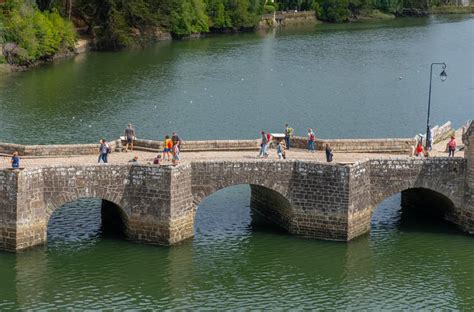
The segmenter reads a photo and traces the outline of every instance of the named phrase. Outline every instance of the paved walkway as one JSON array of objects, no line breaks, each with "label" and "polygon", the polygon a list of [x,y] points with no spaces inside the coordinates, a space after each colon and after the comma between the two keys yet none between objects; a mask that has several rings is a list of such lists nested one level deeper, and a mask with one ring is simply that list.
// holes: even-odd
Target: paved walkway
[{"label": "paved walkway", "polygon": [[[257,157],[258,151],[215,151],[211,152],[181,152],[182,162],[186,162],[198,160],[232,161],[241,160],[250,160],[261,159]],[[51,157],[25,158],[21,160],[21,166],[25,168],[60,165],[72,165],[97,164],[98,155],[85,155],[87,156]],[[336,152],[334,156],[334,163],[344,164],[348,164],[369,159],[392,158],[408,158],[409,155],[376,153],[338,153]],[[109,154],[109,164],[125,164],[135,156],[138,156],[138,162],[142,164],[152,163],[156,153],[139,151],[126,153],[122,152],[117,152]],[[310,153],[305,150],[297,149],[291,149],[287,154],[287,160],[309,160],[317,162],[326,162],[325,153],[320,151],[314,153]],[[445,150],[447,141],[443,141],[435,145],[432,154],[433,157],[447,157]],[[0,168],[10,168],[10,157],[0,157]],[[260,161],[278,160],[276,150],[272,149],[268,158]],[[457,152],[456,157],[463,157],[463,152]],[[164,161],[163,164],[169,164],[172,162]],[[457,141],[462,142],[457,132],[458,137]]]}]

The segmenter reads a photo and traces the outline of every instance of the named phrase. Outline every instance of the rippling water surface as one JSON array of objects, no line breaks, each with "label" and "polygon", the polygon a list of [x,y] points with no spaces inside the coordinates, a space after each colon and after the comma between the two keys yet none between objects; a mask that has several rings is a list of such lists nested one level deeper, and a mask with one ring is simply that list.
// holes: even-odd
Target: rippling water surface
[{"label": "rippling water surface", "polygon": [[395,196],[387,200],[378,207],[374,216],[370,235],[349,243],[309,240],[293,237],[252,216],[249,206],[249,186],[237,186],[217,192],[206,200],[198,209],[194,239],[171,248],[141,245],[102,236],[100,228],[100,201],[84,200],[63,207],[54,213],[48,229],[48,246],[14,254],[0,253],[0,310],[8,308],[37,309],[58,309],[87,307],[93,309],[113,308],[226,309],[256,308],[263,309],[372,309],[420,309],[469,310],[474,307],[474,242],[471,237],[461,234],[446,224],[400,209],[400,195]]},{"label": "rippling water surface", "polygon": [[[314,28],[285,29],[265,34],[248,34],[162,44],[145,50],[119,53],[93,53],[27,72],[0,77],[0,140],[29,143],[90,142],[103,135],[115,138],[129,120],[136,122],[140,137],[155,138],[176,128],[184,138],[253,138],[260,128],[277,131],[285,121],[292,122],[300,135],[308,125],[313,125],[322,137],[410,136],[422,130],[426,108],[429,62],[447,61],[449,78],[444,84],[434,79],[432,119],[438,123],[450,118],[456,125],[473,116],[474,18],[454,16],[353,25],[325,25]],[[291,236],[255,218],[249,210],[249,186],[237,186],[213,194],[198,208],[195,239],[170,248],[131,243],[101,233],[100,201],[84,200],[67,205],[56,211],[48,226],[48,245],[16,254],[0,253],[0,309],[39,309],[62,310],[69,308],[112,309],[116,308],[193,309],[260,309],[381,310],[428,309],[468,311],[474,309],[474,240],[443,223],[400,209],[400,194],[378,206],[373,219],[371,234],[348,243],[308,240]]]},{"label": "rippling water surface", "polygon": [[183,139],[256,138],[260,130],[281,131],[285,121],[293,124],[296,134],[304,134],[307,127],[313,127],[319,137],[410,137],[424,131],[427,106],[430,62],[447,62],[448,80],[443,84],[439,79],[440,68],[435,67],[433,85],[432,120],[435,125],[450,120],[457,126],[474,116],[474,40],[474,19],[470,16],[453,16],[424,19],[408,19],[347,25],[326,25],[282,29],[267,33],[212,37],[203,39],[159,44],[144,50],[115,53],[91,53],[26,72],[0,77],[0,141],[14,141],[20,143],[97,142],[98,137],[117,138],[129,121],[134,122],[139,138],[162,139],[165,134],[177,129]]}]

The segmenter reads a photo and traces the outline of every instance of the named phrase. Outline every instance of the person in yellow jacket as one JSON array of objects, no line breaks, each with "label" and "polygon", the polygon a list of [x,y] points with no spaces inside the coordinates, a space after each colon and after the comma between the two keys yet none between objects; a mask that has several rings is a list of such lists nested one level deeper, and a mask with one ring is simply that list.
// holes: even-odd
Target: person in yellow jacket
[{"label": "person in yellow jacket", "polygon": [[163,150],[163,156],[162,158],[164,162],[165,158],[169,161],[171,160],[171,154],[173,146],[173,143],[169,136],[170,135],[166,135],[163,144],[164,149]]}]

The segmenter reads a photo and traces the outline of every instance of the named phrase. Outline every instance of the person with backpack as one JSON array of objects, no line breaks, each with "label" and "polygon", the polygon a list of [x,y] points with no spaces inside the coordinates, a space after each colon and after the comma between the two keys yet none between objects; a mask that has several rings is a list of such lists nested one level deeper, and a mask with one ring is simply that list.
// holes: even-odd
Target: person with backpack
[{"label": "person with backpack", "polygon": [[18,151],[15,151],[13,154],[10,162],[13,169],[18,169],[20,166],[20,159]]},{"label": "person with backpack", "polygon": [[286,149],[289,150],[290,148],[290,140],[293,135],[293,133],[294,129],[290,127],[288,123],[286,124],[285,125],[285,132],[284,130],[285,137],[285,141]]},{"label": "person with backpack", "polygon": [[108,155],[111,151],[109,144],[107,143],[105,139],[101,138],[99,141],[100,146],[99,149],[99,155],[98,162],[99,164],[102,159],[103,163],[108,163]]},{"label": "person with backpack", "polygon": [[456,148],[457,144],[456,143],[455,136],[451,136],[450,140],[447,145],[448,149],[448,157],[454,157],[454,155]]},{"label": "person with backpack", "polygon": [[308,143],[307,141],[308,151],[312,153],[314,153],[315,152],[315,148],[314,144],[315,140],[315,135],[312,129],[310,127],[308,130]]}]

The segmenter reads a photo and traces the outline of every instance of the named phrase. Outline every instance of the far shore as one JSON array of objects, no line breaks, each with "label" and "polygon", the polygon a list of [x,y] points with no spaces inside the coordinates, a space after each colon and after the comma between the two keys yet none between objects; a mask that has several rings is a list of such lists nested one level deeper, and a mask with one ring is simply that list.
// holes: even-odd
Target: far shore
[{"label": "far shore", "polygon": [[[305,18],[300,17],[292,18],[293,12],[286,12],[289,16],[285,18],[289,21],[282,23],[267,23],[270,14],[264,15],[259,25],[255,28],[239,31],[212,31],[208,33],[200,33],[174,39],[171,33],[161,32],[160,37],[150,41],[149,44],[166,41],[184,40],[204,38],[208,35],[236,33],[245,33],[274,28],[287,28],[304,25],[333,24],[319,20],[315,16],[313,11],[301,12],[306,14]],[[40,66],[44,64],[51,64],[56,60],[70,58],[80,54],[86,53],[90,51],[101,51],[94,48],[93,38],[87,37],[79,37],[75,46],[74,51],[60,52],[50,59],[46,60],[38,60],[28,65],[6,64],[0,64],[0,74],[6,74],[10,72],[26,71],[32,68]],[[374,10],[371,14],[365,15],[355,16],[345,23],[336,23],[339,24],[344,24],[359,23],[388,20],[407,17],[411,16],[398,16]],[[453,14],[466,15],[474,15],[474,4],[466,7],[454,6],[442,6],[431,9],[425,16],[430,15],[449,15]],[[315,18],[306,18],[313,15]],[[2,47],[0,44],[0,52]]]}]

